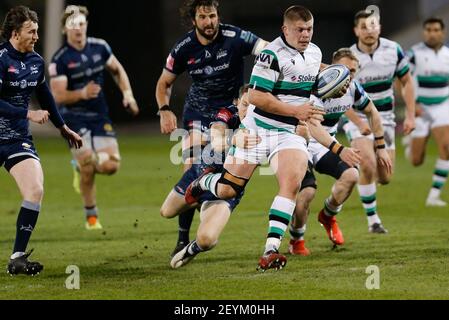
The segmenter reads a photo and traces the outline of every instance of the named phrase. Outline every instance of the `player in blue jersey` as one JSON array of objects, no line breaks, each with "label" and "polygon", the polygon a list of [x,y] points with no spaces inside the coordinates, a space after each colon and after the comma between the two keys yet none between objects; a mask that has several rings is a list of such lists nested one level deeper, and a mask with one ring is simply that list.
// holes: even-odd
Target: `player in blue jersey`
[{"label": "player in blue jersey", "polygon": [[[266,42],[252,33],[233,26],[220,23],[218,8],[219,4],[217,0],[187,0],[182,10],[184,17],[192,23],[193,29],[181,38],[175,45],[168,56],[166,63],[156,87],[156,97],[159,109],[161,128],[161,133],[168,134],[177,129],[177,119],[170,105],[171,90],[177,77],[186,71],[192,79],[192,84],[185,98],[182,123],[185,130],[189,132],[183,139],[183,148],[184,170],[188,169],[193,158],[193,150],[205,141],[202,133],[208,129],[218,110],[232,105],[233,99],[237,98],[239,89],[243,84],[243,77],[244,57],[252,54],[256,55],[265,47]],[[193,218],[194,210],[190,210],[179,216],[179,235],[177,245],[173,254],[189,243],[189,230]]]},{"label": "player in blue jersey", "polygon": [[210,192],[206,192],[199,198],[197,203],[190,205],[185,202],[185,192],[190,183],[206,172],[210,172],[211,168],[214,172],[223,171],[223,164],[218,162],[222,159],[214,159],[213,153],[221,155],[223,150],[228,150],[231,145],[236,145],[243,148],[252,148],[260,142],[260,138],[242,129],[237,130],[233,132],[226,130],[235,129],[240,125],[240,119],[244,118],[249,104],[248,99],[247,91],[249,87],[245,86],[242,91],[238,104],[238,116],[236,111],[232,117],[224,108],[217,112],[215,120],[208,131],[209,142],[203,152],[204,156],[201,159],[201,163],[194,163],[184,174],[180,180],[166,198],[160,210],[162,216],[166,218],[172,218],[192,208],[196,208],[200,209],[200,223],[194,240],[173,256],[170,264],[172,268],[178,268],[186,264],[194,258],[199,253],[210,250],[215,247],[218,242],[219,237],[227,223],[232,212],[239,203],[244,192],[231,199],[223,200],[217,198]]},{"label": "player in blue jersey", "polygon": [[[32,251],[25,253],[29,240],[37,222],[43,195],[43,173],[29,128],[29,121],[41,124],[51,120],[71,146],[78,148],[82,146],[82,140],[76,133],[70,130],[61,117],[45,80],[45,64],[43,58],[34,51],[34,46],[38,40],[38,18],[35,12],[24,6],[17,6],[8,12],[2,26],[1,34],[7,41],[0,45],[0,162],[15,180],[23,198],[16,225],[17,229],[13,252],[6,271],[12,275],[22,273],[30,275],[38,274],[44,267],[38,262],[32,262],[27,260]],[[28,110],[32,92],[35,92],[39,103],[44,110]]]},{"label": "player in blue jersey", "polygon": [[121,159],[115,132],[108,114],[108,107],[103,90],[105,69],[109,71],[123,94],[123,105],[132,115],[138,115],[139,109],[133,95],[129,79],[124,68],[113,54],[108,44],[102,39],[87,37],[87,20],[88,12],[87,8],[80,6],[68,6],[62,18],[63,31],[67,38],[65,43],[54,55],[49,70],[51,78],[50,84],[56,100],[60,106],[62,115],[67,123],[82,136],[85,145],[79,150],[71,149],[73,156],[80,174],[79,188],[83,199],[86,217],[86,226],[87,230],[102,229],[98,219],[95,183],[95,174],[113,175],[119,168]]}]

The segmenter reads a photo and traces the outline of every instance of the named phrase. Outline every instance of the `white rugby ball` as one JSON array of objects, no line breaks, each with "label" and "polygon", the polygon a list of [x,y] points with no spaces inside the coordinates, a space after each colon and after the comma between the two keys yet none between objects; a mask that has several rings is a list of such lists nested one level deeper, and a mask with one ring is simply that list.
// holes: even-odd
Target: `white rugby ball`
[{"label": "white rugby ball", "polygon": [[317,77],[315,85],[315,95],[322,99],[333,98],[341,89],[350,78],[350,72],[348,68],[344,65],[340,64],[333,64],[320,71]]}]

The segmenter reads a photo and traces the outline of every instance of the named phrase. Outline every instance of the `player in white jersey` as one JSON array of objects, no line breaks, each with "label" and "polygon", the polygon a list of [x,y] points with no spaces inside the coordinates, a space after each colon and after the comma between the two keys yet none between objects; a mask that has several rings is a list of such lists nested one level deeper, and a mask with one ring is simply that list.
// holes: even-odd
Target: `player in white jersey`
[{"label": "player in white jersey", "polygon": [[[365,114],[369,122],[369,126],[376,136],[383,136],[382,120],[379,113],[367,94],[356,80],[352,80],[349,89],[343,97],[334,99],[317,100],[316,104],[321,105],[326,113],[322,125],[332,137],[328,149],[311,137],[308,145],[310,161],[317,172],[328,175],[337,179],[331,190],[331,195],[325,200],[323,209],[319,213],[319,221],[326,227],[325,221],[330,218],[335,221],[335,216],[340,212],[345,201],[351,194],[354,187],[358,181],[359,174],[357,169],[344,161],[346,157],[345,153],[351,152],[351,148],[343,148],[339,155],[340,145],[335,137],[339,120],[347,110],[352,108]],[[301,190],[298,197],[293,220],[289,228],[291,238],[289,248],[290,254],[309,255],[309,251],[305,246],[304,236],[310,204],[316,191],[313,187]],[[351,80],[355,75],[359,66],[358,60],[349,48],[341,48],[333,54],[332,64],[345,64],[351,72]],[[388,154],[384,148],[377,148],[376,157],[380,164],[388,171],[393,167]],[[342,233],[335,222],[332,229],[326,229],[330,240],[336,245],[342,245],[344,241]],[[315,129],[313,125],[309,126],[311,132]]]},{"label": "player in white jersey", "polygon": [[292,6],[284,12],[283,34],[268,45],[257,58],[251,77],[250,83],[253,89],[249,90],[249,99],[252,106],[242,124],[248,129],[261,137],[261,142],[254,148],[248,150],[237,148],[227,156],[223,174],[207,174],[193,182],[186,193],[186,202],[192,202],[205,190],[212,191],[218,198],[230,198],[241,192],[257,167],[264,159],[268,159],[275,172],[279,187],[279,191],[272,204],[269,217],[270,221],[269,231],[263,256],[259,260],[259,268],[263,270],[271,268],[280,269],[286,264],[286,258],[278,252],[283,237],[293,213],[300,184],[307,170],[308,154],[305,138],[294,133],[299,120],[307,120],[315,116],[321,121],[323,112],[313,106],[309,101],[310,94],[321,64],[321,50],[310,42],[313,32],[313,16],[309,10],[301,6]]},{"label": "player in white jersey", "polygon": [[402,86],[402,93],[406,106],[405,119],[403,125],[404,134],[408,135],[415,128],[415,97],[413,81],[409,69],[408,61],[399,44],[393,41],[380,37],[380,26],[378,18],[371,12],[361,11],[356,14],[354,31],[359,41],[351,47],[360,63],[360,70],[355,77],[368,94],[382,117],[382,122],[384,129],[384,136],[366,135],[362,134],[367,121],[365,115],[351,111],[347,112],[348,118],[352,121],[345,124],[344,129],[352,147],[360,150],[362,158],[358,189],[368,220],[369,231],[373,233],[387,233],[377,213],[376,202],[376,182],[388,185],[394,170],[388,172],[385,167],[379,166],[375,155],[375,147],[385,145],[394,166],[395,156],[395,132],[394,97],[392,85],[395,78],[399,79]]},{"label": "player in white jersey", "polygon": [[427,141],[431,133],[437,144],[439,157],[436,163],[433,175],[433,183],[425,204],[431,206],[447,206],[446,202],[440,199],[440,194],[449,174],[449,48],[444,45],[445,31],[444,22],[438,18],[428,18],[423,25],[423,41],[413,46],[409,52],[410,61],[417,91],[416,103],[419,108],[419,115],[416,121],[416,129],[412,132],[410,142],[406,149],[406,153],[414,166],[420,166],[424,161]]}]

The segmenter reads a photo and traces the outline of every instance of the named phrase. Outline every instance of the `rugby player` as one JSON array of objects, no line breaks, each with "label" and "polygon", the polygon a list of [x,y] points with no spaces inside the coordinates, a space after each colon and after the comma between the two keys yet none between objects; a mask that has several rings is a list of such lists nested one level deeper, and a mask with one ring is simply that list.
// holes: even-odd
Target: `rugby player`
[{"label": "rugby player", "polygon": [[[358,169],[345,161],[349,148],[342,148],[339,156],[338,154],[341,146],[335,137],[339,120],[347,110],[352,108],[361,112],[366,115],[371,131],[377,136],[383,136],[383,128],[379,113],[374,105],[359,83],[353,79],[358,69],[358,60],[349,48],[341,48],[334,53],[332,63],[346,65],[350,71],[352,80],[349,89],[343,97],[334,99],[316,100],[316,105],[321,105],[326,113],[321,124],[333,138],[330,142],[325,142],[332,147],[327,148],[314,139],[310,139],[308,146],[309,152],[309,159],[315,170],[321,174],[325,174],[336,179],[331,191],[331,195],[325,200],[324,205],[318,216],[318,220],[326,229],[329,239],[336,245],[341,245],[345,242],[343,235],[336,221],[336,216],[342,209],[344,203],[349,197],[359,178]],[[305,245],[304,235],[306,230],[306,223],[309,212],[310,204],[314,197],[316,190],[316,185],[309,182],[309,187],[300,191],[297,201],[293,220],[289,227],[290,236],[289,253],[306,256],[311,253]],[[376,144],[376,157],[382,167],[388,172],[392,169],[392,164],[384,145]],[[312,123],[309,128],[312,132],[317,129]],[[307,173],[313,177],[313,173]]]},{"label": "rugby player", "polygon": [[[16,236],[13,251],[6,271],[11,274],[19,274],[36,275],[43,269],[43,264],[27,260],[32,251],[25,253],[31,235],[36,226],[43,196],[43,173],[39,157],[33,143],[33,138],[29,130],[29,121],[42,124],[50,119],[70,145],[79,149],[82,145],[82,139],[65,124],[58,111],[53,97],[45,80],[45,64],[43,58],[33,50],[38,40],[38,16],[35,12],[24,6],[18,6],[9,10],[6,16],[1,29],[1,36],[8,40],[0,45],[0,162],[14,179],[19,189],[23,199],[16,223]],[[33,91],[35,92],[40,106],[45,110],[29,111],[29,105]]]},{"label": "rugby player", "polygon": [[[297,195],[301,185],[297,182],[303,180],[308,166],[308,153],[305,137],[295,134],[299,120],[306,121],[312,118],[322,120],[323,112],[314,106],[309,100],[321,63],[321,50],[311,42],[313,31],[313,16],[307,8],[295,5],[290,7],[284,12],[282,34],[267,46],[258,57],[252,73],[250,83],[252,87],[249,92],[250,107],[242,125],[262,138],[261,143],[251,149],[246,150],[237,148],[227,156],[223,174],[206,174],[192,183],[186,193],[186,202],[194,202],[206,189],[221,199],[231,198],[242,192],[258,165],[268,158],[270,166],[274,169],[279,187],[279,191],[272,204],[269,214],[269,230],[264,252],[259,260],[258,268],[263,271],[271,268],[280,269],[286,264],[286,257],[279,253],[280,244],[294,211]],[[350,153],[353,158],[358,156],[354,153]]]},{"label": "rugby player", "polygon": [[[198,155],[194,155],[194,150],[201,150],[200,145],[206,145],[206,140],[203,133],[210,128],[210,123],[215,119],[218,109],[227,108],[231,111],[235,109],[232,105],[234,99],[238,97],[238,92],[243,83],[244,56],[257,55],[265,46],[267,42],[250,32],[231,25],[221,23],[219,15],[219,2],[215,0],[187,0],[182,9],[182,16],[192,24],[193,29],[182,37],[174,46],[169,55],[156,87],[156,98],[159,109],[161,129],[161,133],[168,134],[177,128],[177,119],[170,104],[171,92],[175,81],[182,73],[187,72],[192,80],[192,84],[186,96],[185,101],[182,120],[183,129],[188,132],[183,139],[183,148],[184,171],[186,171],[194,161],[201,162]],[[179,229],[177,244],[172,254],[173,255],[189,243],[189,232],[195,210],[191,209],[180,215],[178,219]]]},{"label": "rugby player", "polygon": [[[360,68],[355,78],[368,94],[381,116],[384,129],[384,135],[378,136],[372,134],[364,135],[359,125],[367,122],[366,116],[361,113],[350,110],[347,115],[351,121],[344,125],[344,129],[352,147],[358,149],[362,158],[358,188],[359,194],[368,219],[368,231],[374,233],[387,233],[377,212],[376,183],[384,185],[389,183],[394,170],[395,154],[395,132],[394,95],[392,85],[395,78],[399,79],[402,85],[402,93],[406,106],[403,130],[405,135],[411,134],[415,127],[415,98],[414,87],[407,58],[399,44],[380,36],[381,28],[379,18],[374,13],[363,10],[356,14],[354,20],[354,31],[359,41],[351,47],[360,64]],[[375,155],[376,145],[384,145],[393,164],[393,170],[389,170],[384,166],[380,166]],[[361,116],[362,122],[357,118]]]},{"label": "rugby player", "polygon": [[125,70],[113,53],[106,41],[98,38],[87,37],[88,11],[86,7],[80,6],[68,6],[62,17],[62,24],[63,32],[66,36],[66,42],[54,55],[49,67],[50,81],[51,88],[57,102],[60,106],[61,113],[66,122],[77,132],[82,136],[84,144],[82,149],[70,148],[80,175],[79,187],[83,202],[86,219],[85,225],[88,230],[102,229],[98,216],[95,180],[95,174],[113,175],[119,168],[121,159],[115,132],[108,114],[109,110],[103,89],[104,83],[104,69],[109,71],[123,95],[123,105],[132,115],[136,115],[140,112],[134,97],[128,76]]},{"label": "rugby player", "polygon": [[426,206],[447,206],[447,203],[440,198],[441,191],[447,179],[449,172],[449,78],[449,48],[444,45],[445,33],[445,25],[442,19],[432,17],[423,22],[423,41],[413,46],[408,52],[417,91],[417,102],[419,106],[420,114],[416,121],[416,129],[412,132],[408,150],[409,157],[413,166],[420,166],[424,161],[427,142],[431,133],[437,145],[439,158],[437,159],[432,179],[433,183],[426,200]]}]

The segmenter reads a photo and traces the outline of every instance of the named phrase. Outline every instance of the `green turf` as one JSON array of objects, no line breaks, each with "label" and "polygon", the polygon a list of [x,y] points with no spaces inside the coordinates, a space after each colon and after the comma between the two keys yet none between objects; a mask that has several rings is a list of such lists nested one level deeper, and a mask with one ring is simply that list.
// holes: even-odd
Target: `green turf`
[{"label": "green turf", "polygon": [[[71,188],[72,178],[70,156],[61,139],[36,139],[45,172],[45,193],[42,212],[29,247],[36,249],[32,257],[43,263],[45,268],[42,274],[34,278],[22,276],[10,277],[4,272],[0,273],[0,298],[7,299],[449,299],[449,209],[428,209],[424,205],[436,156],[435,145],[431,145],[426,163],[417,170],[403,160],[402,149],[398,149],[397,172],[391,184],[378,190],[378,205],[384,224],[391,232],[387,235],[372,235],[367,233],[367,222],[356,192],[348,201],[338,220],[347,240],[344,247],[336,251],[332,249],[323,229],[316,220],[316,215],[330,190],[331,179],[320,177],[318,194],[314,202],[306,236],[312,253],[310,257],[290,257],[284,271],[259,273],[255,270],[259,256],[263,250],[268,222],[267,213],[276,191],[274,176],[255,176],[248,186],[245,197],[231,219],[215,249],[200,255],[189,265],[178,270],[169,269],[169,254],[174,246],[177,235],[177,221],[160,218],[158,210],[165,196],[179,177],[181,169],[170,164],[167,157],[172,144],[162,137],[121,137],[122,169],[113,177],[97,177],[98,203],[104,231],[85,231],[81,201]],[[2,169],[0,207],[0,242],[1,264],[6,266],[15,233],[15,222],[21,199],[12,180]],[[81,276],[81,290],[67,290],[65,286],[67,265],[78,265]],[[366,267],[376,264],[380,270],[380,290],[366,290],[365,283],[367,278]],[[449,202],[447,187],[442,198]],[[287,238],[281,249],[286,252]],[[196,216],[193,228],[199,223]]]}]

